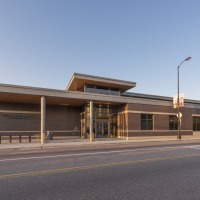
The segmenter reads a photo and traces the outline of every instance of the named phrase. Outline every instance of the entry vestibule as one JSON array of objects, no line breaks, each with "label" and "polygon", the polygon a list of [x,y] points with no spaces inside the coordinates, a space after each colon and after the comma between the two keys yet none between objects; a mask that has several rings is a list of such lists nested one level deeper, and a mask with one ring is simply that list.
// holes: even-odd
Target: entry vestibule
[{"label": "entry vestibule", "polygon": [[95,126],[95,131],[94,133],[95,137],[109,137],[110,135],[110,124],[109,120],[102,119],[104,120],[99,119],[97,121],[96,119]]},{"label": "entry vestibule", "polygon": [[[93,129],[93,133],[94,137],[116,137],[117,135],[117,116],[115,107],[105,104],[95,104],[94,102],[93,107],[93,125],[92,123]],[[81,137],[83,138],[87,138],[89,133],[90,133],[90,122],[91,124],[90,117],[90,104],[89,104],[82,106],[82,111],[80,115],[81,133]]]}]

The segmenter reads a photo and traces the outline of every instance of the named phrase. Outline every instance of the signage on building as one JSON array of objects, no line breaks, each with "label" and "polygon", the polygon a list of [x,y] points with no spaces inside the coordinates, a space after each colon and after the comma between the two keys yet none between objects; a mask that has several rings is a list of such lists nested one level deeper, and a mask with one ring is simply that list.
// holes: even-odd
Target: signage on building
[{"label": "signage on building", "polygon": [[[179,107],[184,107],[184,94],[182,93],[183,94],[179,94]],[[173,98],[173,107],[176,108],[178,107],[178,97],[176,94]]]},{"label": "signage on building", "polygon": [[[180,111],[179,114],[180,120],[182,117],[182,113]],[[178,115],[177,113],[177,117],[178,119]]]}]

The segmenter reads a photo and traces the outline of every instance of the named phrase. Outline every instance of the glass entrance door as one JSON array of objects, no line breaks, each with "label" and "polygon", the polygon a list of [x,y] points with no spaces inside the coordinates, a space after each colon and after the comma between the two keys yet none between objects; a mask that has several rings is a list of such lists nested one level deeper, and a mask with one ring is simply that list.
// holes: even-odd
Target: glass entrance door
[{"label": "glass entrance door", "polygon": [[97,120],[96,124],[96,128],[95,133],[96,137],[108,137],[109,129],[109,122],[106,120]]}]

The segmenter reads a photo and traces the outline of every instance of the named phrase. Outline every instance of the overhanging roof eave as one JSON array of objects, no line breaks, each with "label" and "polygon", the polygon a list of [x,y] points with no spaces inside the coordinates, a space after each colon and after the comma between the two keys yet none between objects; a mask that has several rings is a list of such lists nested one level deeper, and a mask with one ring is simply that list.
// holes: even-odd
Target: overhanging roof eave
[{"label": "overhanging roof eave", "polygon": [[127,81],[115,79],[108,78],[95,76],[89,75],[84,74],[74,73],[71,79],[70,80],[69,84],[67,86],[66,90],[71,91],[75,91],[81,88],[85,84],[92,84],[98,86],[112,87],[115,88],[120,89],[121,92],[124,92],[135,87],[136,86],[136,82]]}]

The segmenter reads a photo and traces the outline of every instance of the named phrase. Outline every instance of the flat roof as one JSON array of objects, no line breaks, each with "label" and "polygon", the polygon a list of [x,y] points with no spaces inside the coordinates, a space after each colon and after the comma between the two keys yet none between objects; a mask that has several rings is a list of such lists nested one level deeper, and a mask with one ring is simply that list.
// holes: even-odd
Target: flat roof
[{"label": "flat roof", "polygon": [[[152,105],[171,106],[172,108],[173,98],[169,97],[153,95],[142,94],[126,92],[119,96],[114,96],[103,94],[95,94],[78,92],[62,90],[51,89],[26,86],[22,86],[5,84],[0,84],[0,102],[7,102],[14,103],[12,102],[21,103],[40,104],[42,96],[45,96],[47,105],[51,105],[74,106],[81,106],[88,103],[92,100],[96,103],[101,104],[116,105],[129,104],[145,104]],[[185,99],[185,107],[190,108],[200,108],[200,101],[194,100]]]},{"label": "flat roof", "polygon": [[78,73],[74,73],[67,87],[66,86],[66,90],[71,91],[76,91],[81,89],[84,85],[85,84],[91,85],[100,86],[111,88],[115,88],[121,90],[119,91],[124,92],[136,86],[136,82],[127,81],[115,79],[102,77],[90,75],[82,74]]}]

